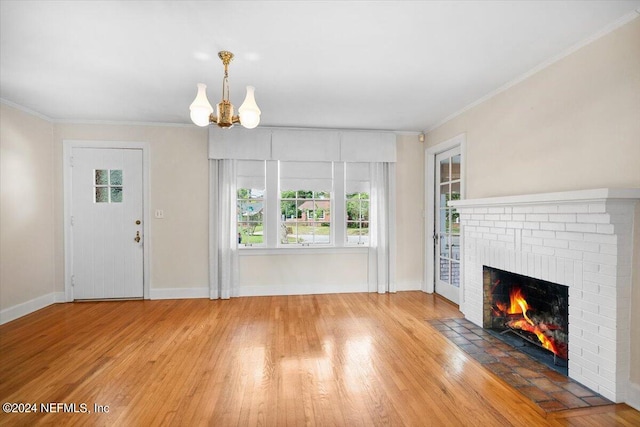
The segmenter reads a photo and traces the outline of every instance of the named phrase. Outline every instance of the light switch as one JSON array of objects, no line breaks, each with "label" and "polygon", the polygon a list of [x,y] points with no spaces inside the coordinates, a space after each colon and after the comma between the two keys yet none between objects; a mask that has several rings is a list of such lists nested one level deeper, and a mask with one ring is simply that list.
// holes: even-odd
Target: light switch
[{"label": "light switch", "polygon": [[159,209],[155,210],[155,218],[159,219],[163,219],[164,217],[164,211],[162,209]]}]

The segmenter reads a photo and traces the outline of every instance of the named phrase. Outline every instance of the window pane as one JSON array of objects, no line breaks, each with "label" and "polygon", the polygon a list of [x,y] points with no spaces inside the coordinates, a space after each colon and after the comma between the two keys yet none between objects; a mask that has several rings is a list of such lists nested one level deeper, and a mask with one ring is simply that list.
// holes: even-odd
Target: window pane
[{"label": "window pane", "polygon": [[106,170],[95,170],[95,185],[108,185],[108,171]]},{"label": "window pane", "polygon": [[110,188],[111,198],[111,203],[121,203],[123,200],[122,189],[123,191],[122,187],[112,187]]},{"label": "window pane", "polygon": [[122,170],[110,170],[110,185],[115,186],[122,186],[123,183],[122,178]]},{"label": "window pane", "polygon": [[444,258],[440,258],[440,272],[439,279],[445,282],[449,282],[449,263],[448,259]]},{"label": "window pane", "polygon": [[460,179],[460,177],[461,155],[456,155],[451,158],[451,180],[453,180]]},{"label": "window pane", "polygon": [[449,180],[449,158],[447,158],[440,161],[440,181],[441,183],[448,182]]},{"label": "window pane", "polygon": [[109,201],[109,194],[108,187],[95,187],[95,203],[108,203]]},{"label": "window pane", "polygon": [[264,243],[263,236],[263,230],[264,230],[262,222],[253,222],[248,221],[244,222],[239,222],[237,227],[239,235],[239,243],[247,246],[254,245],[258,245]]},{"label": "window pane", "polygon": [[451,264],[451,269],[450,273],[451,275],[451,279],[450,283],[455,287],[459,287],[460,277],[460,266],[458,262],[452,261]]}]

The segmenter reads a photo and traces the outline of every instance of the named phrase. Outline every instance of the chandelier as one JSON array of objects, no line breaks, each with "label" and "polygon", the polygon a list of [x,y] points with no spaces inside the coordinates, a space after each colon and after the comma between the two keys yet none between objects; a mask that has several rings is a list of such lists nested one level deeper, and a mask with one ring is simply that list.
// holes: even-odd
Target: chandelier
[{"label": "chandelier", "polygon": [[245,99],[243,103],[238,110],[239,115],[234,115],[234,108],[229,99],[228,70],[228,66],[234,56],[232,52],[222,51],[217,54],[224,64],[224,72],[222,92],[222,101],[217,104],[216,115],[213,114],[213,108],[209,102],[206,95],[206,85],[202,83],[197,84],[198,91],[196,97],[190,106],[190,116],[192,121],[197,125],[203,127],[214,123],[223,128],[231,128],[234,124],[239,123],[244,127],[250,129],[254,128],[259,124],[261,112],[255,101],[254,93],[255,88],[251,86],[246,87],[247,91]]}]

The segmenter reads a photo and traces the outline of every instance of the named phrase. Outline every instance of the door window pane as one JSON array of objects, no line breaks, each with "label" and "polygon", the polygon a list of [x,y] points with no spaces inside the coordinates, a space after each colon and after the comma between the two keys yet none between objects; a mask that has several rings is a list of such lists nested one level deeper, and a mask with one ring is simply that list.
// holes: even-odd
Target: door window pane
[{"label": "door window pane", "polygon": [[97,185],[108,185],[108,170],[95,170],[95,179],[94,184]]},{"label": "door window pane", "polygon": [[95,187],[95,197],[94,202],[97,203],[108,203],[109,201],[109,196],[108,187]]},{"label": "door window pane", "polygon": [[440,182],[447,182],[450,180],[449,177],[450,176],[449,171],[450,169],[449,164],[449,160],[448,158],[440,161]]}]

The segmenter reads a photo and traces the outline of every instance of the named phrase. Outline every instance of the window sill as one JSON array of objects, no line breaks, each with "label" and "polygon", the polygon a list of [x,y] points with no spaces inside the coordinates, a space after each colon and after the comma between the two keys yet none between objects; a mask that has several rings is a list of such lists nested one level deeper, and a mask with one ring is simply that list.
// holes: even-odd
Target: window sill
[{"label": "window sill", "polygon": [[253,256],[276,255],[308,255],[329,254],[368,253],[370,246],[362,246],[358,247],[354,246],[342,247],[327,246],[321,247],[306,247],[298,246],[296,247],[280,247],[276,248],[254,247],[240,247],[238,251],[239,256]]}]

